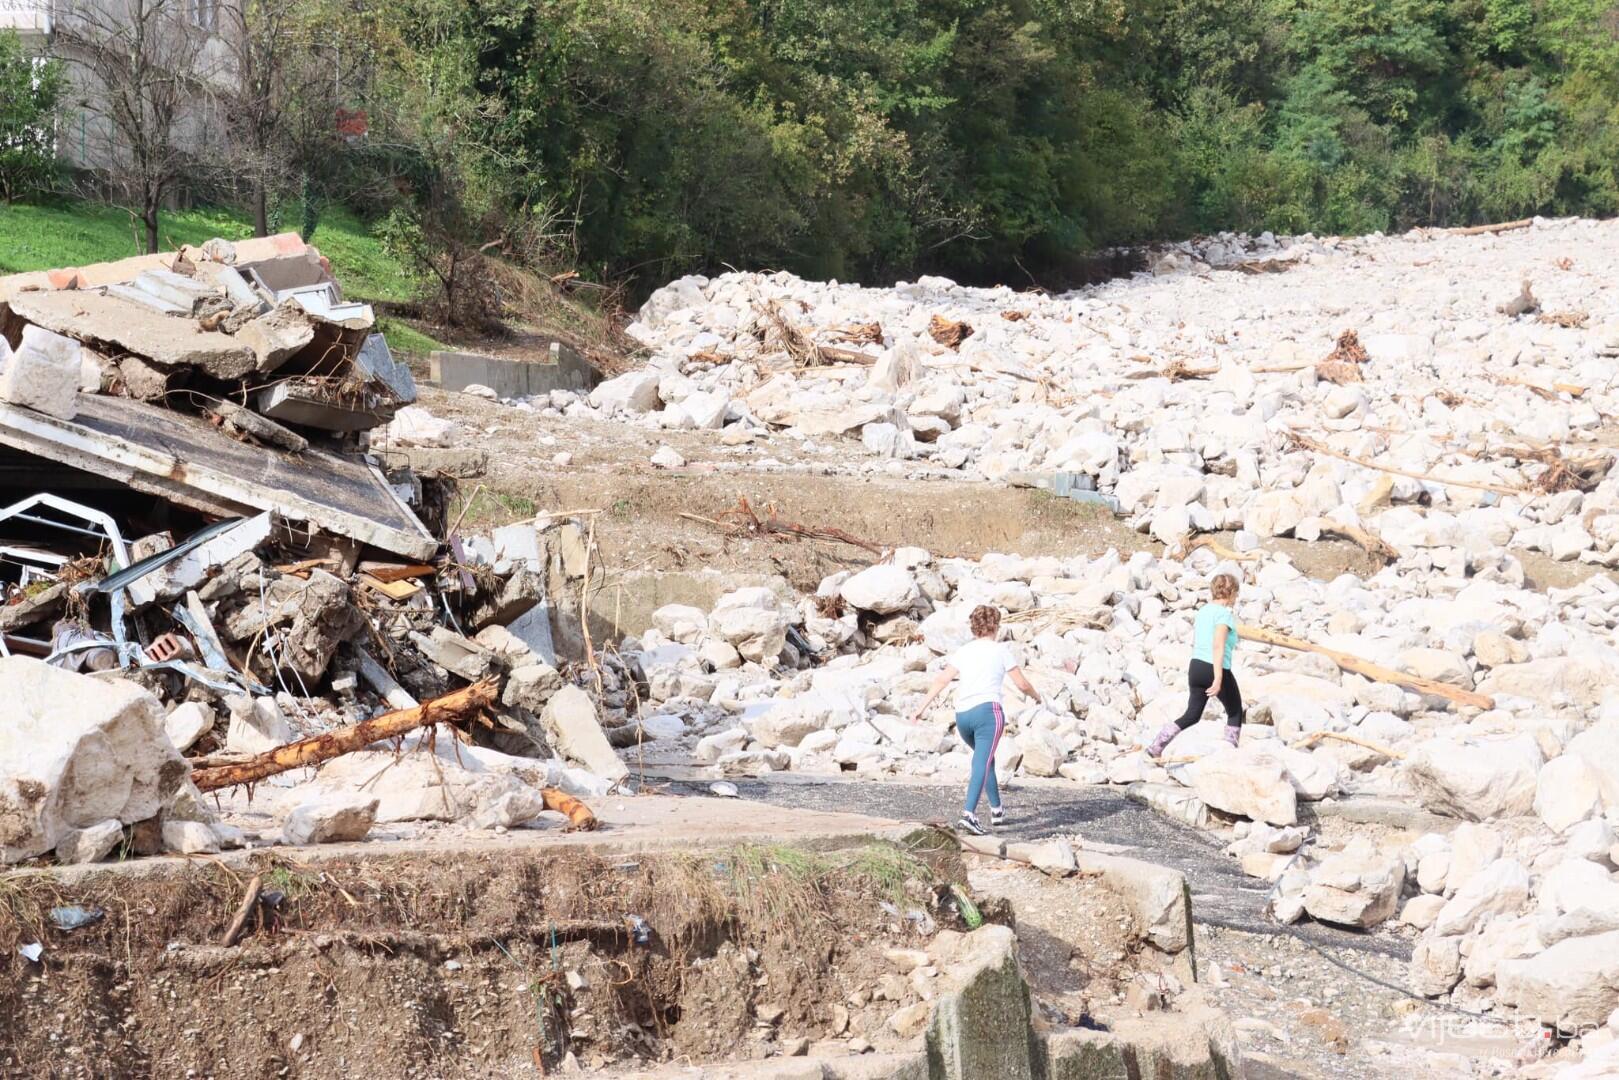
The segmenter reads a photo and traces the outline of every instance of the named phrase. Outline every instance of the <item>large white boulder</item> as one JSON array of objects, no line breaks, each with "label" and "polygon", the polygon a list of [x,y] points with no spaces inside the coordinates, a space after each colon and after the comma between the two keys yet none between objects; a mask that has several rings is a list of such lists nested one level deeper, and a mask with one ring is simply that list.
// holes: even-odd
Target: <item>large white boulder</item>
[{"label": "large white boulder", "polygon": [[380,800],[374,796],[351,794],[330,796],[302,803],[293,810],[284,824],[282,838],[284,843],[299,846],[319,843],[357,841],[363,839],[376,820]]},{"label": "large white boulder", "polygon": [[1405,776],[1423,805],[1431,811],[1475,821],[1526,814],[1533,810],[1537,774],[1543,759],[1535,737],[1525,734],[1499,739],[1469,739],[1437,738],[1416,745],[1405,762]]},{"label": "large white boulder", "polygon": [[883,563],[866,568],[844,581],[840,589],[842,598],[855,608],[881,615],[891,614],[907,610],[918,599],[919,591],[915,579],[909,572],[893,564]]},{"label": "large white boulder", "polygon": [[1554,696],[1561,695],[1576,705],[1589,708],[1598,705],[1611,685],[1611,672],[1599,656],[1579,655],[1549,657],[1495,667],[1479,685],[1479,690],[1489,695],[1522,697],[1539,703],[1549,703]]},{"label": "large white boulder", "polygon": [[1619,1003],[1619,929],[1595,935],[1565,940],[1532,957],[1506,960],[1499,964],[1496,974],[1498,1000],[1514,1006],[1537,1021],[1566,1030],[1580,1030],[1600,1027]]},{"label": "large white boulder", "polygon": [[1602,804],[1600,777],[1584,758],[1569,753],[1549,761],[1539,772],[1533,810],[1548,827],[1560,834],[1600,812]]},{"label": "large white boulder", "polygon": [[1286,772],[1273,756],[1254,754],[1247,746],[1241,749],[1226,749],[1206,756],[1188,766],[1183,772],[1193,790],[1203,802],[1219,810],[1275,825],[1293,825],[1297,819],[1297,793]]},{"label": "large white boulder", "polygon": [[659,385],[661,375],[654,369],[638,369],[605,381],[597,385],[589,396],[590,405],[609,413],[625,412],[644,413],[657,409],[660,404]]},{"label": "large white boulder", "polygon": [[0,400],[66,420],[74,419],[81,380],[80,346],[77,341],[38,326],[27,325],[23,328],[20,345],[0,369]]},{"label": "large white boulder", "polygon": [[324,763],[307,789],[313,799],[348,799],[357,794],[378,800],[374,821],[387,823],[416,820],[472,821],[484,810],[497,806],[507,795],[530,792],[534,789],[510,774],[487,769],[471,754],[458,755],[454,748],[441,747],[436,751],[423,746],[397,757],[392,751],[362,751],[341,756]]},{"label": "large white boulder", "polygon": [[679,604],[669,604],[658,608],[652,614],[652,625],[672,641],[683,644],[696,644],[708,629],[708,617],[700,608]]},{"label": "large white boulder", "polygon": [[6,707],[0,726],[0,862],[16,862],[51,851],[71,830],[95,826],[110,819],[127,825],[153,817],[173,800],[189,770],[164,733],[164,711],[155,697],[134,683],[67,672],[26,657],[0,657],[0,687],[4,687]]},{"label": "large white boulder", "polygon": [[1517,913],[1522,910],[1528,899],[1530,882],[1527,870],[1513,859],[1501,858],[1469,877],[1446,903],[1435,919],[1434,932],[1444,935],[1465,935],[1477,927],[1482,919],[1492,915]]},{"label": "large white boulder", "polygon": [[1326,858],[1313,873],[1311,883],[1304,893],[1304,909],[1315,919],[1345,925],[1372,927],[1394,916],[1405,877],[1405,866],[1400,858],[1379,853],[1370,843],[1352,843],[1342,851]]}]

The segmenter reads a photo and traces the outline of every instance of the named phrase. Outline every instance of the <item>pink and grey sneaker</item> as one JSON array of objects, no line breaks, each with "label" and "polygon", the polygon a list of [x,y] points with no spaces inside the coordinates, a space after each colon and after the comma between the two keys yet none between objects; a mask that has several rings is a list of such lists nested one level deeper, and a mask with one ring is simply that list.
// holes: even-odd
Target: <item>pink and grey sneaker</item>
[{"label": "pink and grey sneaker", "polygon": [[1225,739],[1228,744],[1233,747],[1238,747],[1241,731],[1241,727],[1237,725],[1228,725],[1225,729]]}]

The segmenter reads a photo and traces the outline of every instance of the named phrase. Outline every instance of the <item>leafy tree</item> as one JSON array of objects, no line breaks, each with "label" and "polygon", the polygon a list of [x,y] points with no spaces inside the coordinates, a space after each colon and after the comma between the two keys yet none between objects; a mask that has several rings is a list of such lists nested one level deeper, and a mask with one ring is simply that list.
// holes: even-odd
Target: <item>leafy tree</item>
[{"label": "leafy tree", "polygon": [[12,31],[0,31],[0,200],[7,202],[48,189],[55,175],[54,126],[63,86],[61,67],[56,61],[33,58],[24,52],[18,35]]}]

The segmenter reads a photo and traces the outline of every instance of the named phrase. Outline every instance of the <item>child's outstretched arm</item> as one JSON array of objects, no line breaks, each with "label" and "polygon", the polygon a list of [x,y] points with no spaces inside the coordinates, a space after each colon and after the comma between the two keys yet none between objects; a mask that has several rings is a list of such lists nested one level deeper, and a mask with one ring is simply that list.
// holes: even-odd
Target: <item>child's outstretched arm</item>
[{"label": "child's outstretched arm", "polygon": [[953,667],[946,665],[938,674],[934,680],[926,696],[914,711],[910,718],[911,723],[919,723],[922,717],[935,700],[943,691],[960,673]]},{"label": "child's outstretched arm", "polygon": [[1009,670],[1008,675],[1015,686],[1026,696],[1032,699],[1035,704],[1042,704],[1041,696],[1024,674],[1019,666]]}]

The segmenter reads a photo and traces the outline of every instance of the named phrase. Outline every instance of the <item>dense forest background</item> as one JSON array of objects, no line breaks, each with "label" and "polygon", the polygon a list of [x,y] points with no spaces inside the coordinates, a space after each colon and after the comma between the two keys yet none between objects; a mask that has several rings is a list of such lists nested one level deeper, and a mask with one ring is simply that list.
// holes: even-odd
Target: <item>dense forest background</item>
[{"label": "dense forest background", "polygon": [[[888,281],[930,270],[976,281],[1061,282],[1095,249],[1225,229],[1352,233],[1563,214],[1611,215],[1619,205],[1619,7],[1602,0],[370,0],[250,0],[241,23],[251,32],[256,10],[281,12],[257,66],[274,121],[246,182],[262,191],[268,225],[299,227],[339,202],[369,218],[397,249],[431,262],[495,250],[538,266],[576,266],[586,277],[655,285],[683,271],[782,266],[808,276]],[[322,122],[335,111],[367,117],[363,139]],[[222,192],[242,191],[240,176],[221,178]]]}]

